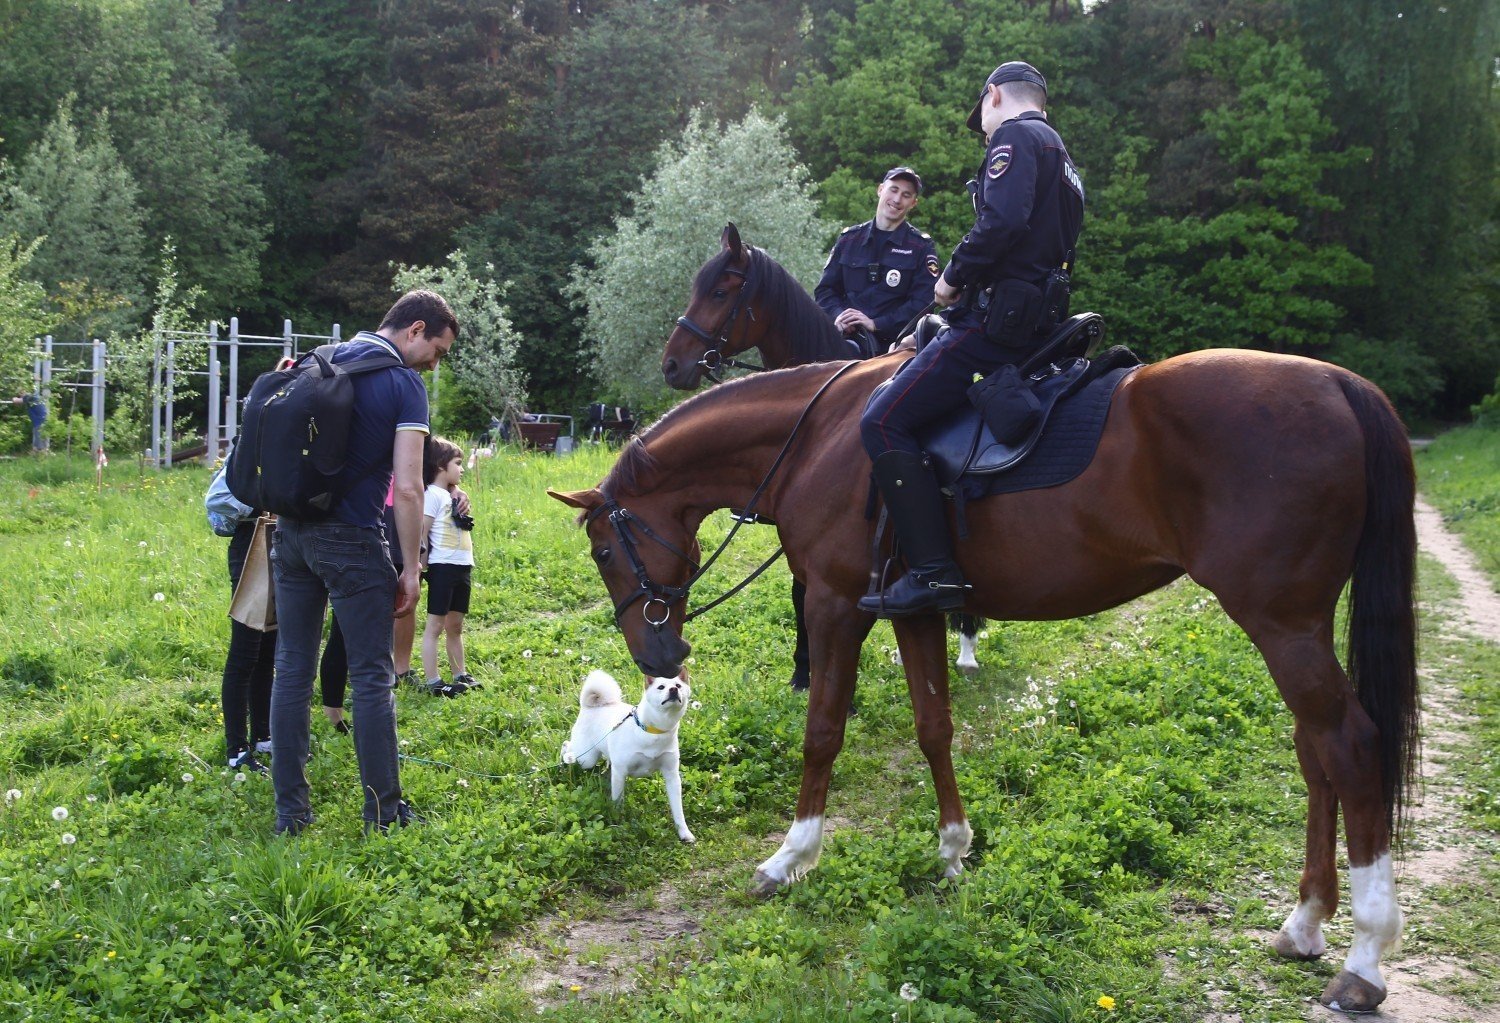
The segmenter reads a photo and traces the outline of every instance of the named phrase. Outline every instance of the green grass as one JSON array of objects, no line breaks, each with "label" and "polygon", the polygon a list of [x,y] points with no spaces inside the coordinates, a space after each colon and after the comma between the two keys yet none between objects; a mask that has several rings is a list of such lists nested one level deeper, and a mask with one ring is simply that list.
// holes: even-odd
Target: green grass
[{"label": "green grass", "polygon": [[1430,445],[1416,452],[1420,491],[1440,511],[1447,525],[1461,535],[1466,545],[1489,576],[1496,589],[1500,592],[1500,428],[1467,427],[1442,434]]},{"label": "green grass", "polygon": [[[467,478],[476,506],[477,587],[466,647],[485,690],[453,702],[400,693],[405,789],[431,822],[384,839],[363,839],[353,749],[316,718],[310,776],[319,823],[297,841],[273,840],[270,785],[224,771],[218,689],[227,634],[224,547],[202,520],[203,469],[139,476],[131,466],[111,467],[100,492],[89,473],[44,482],[0,466],[0,697],[0,786],[22,794],[0,810],[0,997],[7,1019],[535,1020],[538,1008],[519,986],[537,956],[550,963],[560,952],[544,921],[606,917],[676,899],[702,931],[658,946],[630,994],[559,990],[544,1016],[565,1021],[729,1020],[1199,1020],[1213,1007],[1253,1020],[1297,1019],[1338,965],[1281,963],[1247,929],[1273,929],[1291,905],[1300,868],[1304,793],[1289,739],[1291,722],[1254,650],[1206,592],[1183,583],[1112,613],[1064,623],[993,624],[981,644],[982,672],[955,682],[956,766],[977,839],[968,874],[956,884],[938,880],[934,802],[888,627],[879,625],[863,652],[858,705],[829,795],[832,830],[819,868],[784,896],[761,905],[743,894],[754,865],[772,852],[796,802],[805,700],[787,690],[793,634],[783,567],[691,626],[696,710],[683,727],[684,797],[698,846],[676,842],[658,780],[632,782],[623,812],[609,804],[607,777],[554,766],[588,668],[605,667],[634,689],[629,658],[571,512],[542,493],[597,483],[611,458],[591,448],[562,459],[504,453]],[[746,530],[704,593],[740,578],[775,546],[772,530]],[[705,525],[704,544],[725,531],[721,515]]]}]

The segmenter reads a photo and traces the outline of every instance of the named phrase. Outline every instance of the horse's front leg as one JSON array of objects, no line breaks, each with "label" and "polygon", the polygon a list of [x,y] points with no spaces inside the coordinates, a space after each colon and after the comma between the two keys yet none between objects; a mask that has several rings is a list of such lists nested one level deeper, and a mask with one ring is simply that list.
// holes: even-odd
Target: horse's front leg
[{"label": "horse's front leg", "polygon": [[833,763],[841,749],[855,683],[861,646],[873,625],[873,617],[858,612],[852,602],[829,591],[826,587],[810,581],[805,600],[811,671],[807,722],[805,727],[803,777],[794,821],[778,851],[757,868],[750,892],[764,898],[800,878],[817,863],[821,853],[826,798]]},{"label": "horse's front leg", "polygon": [[944,619],[935,614],[899,619],[894,623],[914,712],[917,738],[931,772],[939,809],[939,854],[944,866],[944,877],[955,877],[963,871],[962,861],[969,851],[972,835],[957,787],[952,758],[953,727],[949,696]]}]

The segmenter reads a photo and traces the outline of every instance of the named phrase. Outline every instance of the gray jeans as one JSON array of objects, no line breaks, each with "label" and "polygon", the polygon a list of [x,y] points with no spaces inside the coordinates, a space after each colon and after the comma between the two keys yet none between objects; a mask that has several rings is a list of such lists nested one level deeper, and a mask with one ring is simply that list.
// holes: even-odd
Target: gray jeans
[{"label": "gray jeans", "polygon": [[271,554],[279,630],[271,704],[272,770],[277,824],[283,826],[312,819],[305,767],[310,745],[309,714],[326,606],[330,599],[346,641],[354,719],[354,742],[365,799],[363,814],[365,822],[389,823],[397,818],[401,799],[395,715],[392,646],[396,575],[381,530],[330,522],[309,522],[280,518]]}]

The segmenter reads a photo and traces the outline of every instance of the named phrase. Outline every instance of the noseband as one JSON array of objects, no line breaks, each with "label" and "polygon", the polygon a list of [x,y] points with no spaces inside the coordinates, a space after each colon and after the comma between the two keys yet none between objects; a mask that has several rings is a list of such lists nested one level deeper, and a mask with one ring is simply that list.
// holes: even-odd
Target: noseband
[{"label": "noseband", "polygon": [[[669,619],[672,606],[684,600],[700,572],[699,566],[691,557],[661,536],[610,497],[587,514],[585,522],[591,522],[600,515],[606,515],[618,542],[638,581],[638,587],[616,604],[614,613],[617,626],[627,609],[638,600],[646,598],[642,610],[645,621],[654,630],[659,632]],[[681,587],[666,586],[652,580],[640,556],[634,532],[637,528],[643,536],[671,552],[689,565],[691,570],[689,580]],[[660,619],[653,619],[651,612],[653,605],[660,606]]]},{"label": "noseband", "polygon": [[[735,301],[717,336],[713,335],[684,314],[676,320],[677,325],[690,333],[704,345],[705,351],[696,364],[703,369],[706,376],[715,383],[721,382],[716,372],[725,366],[761,372],[766,367],[746,363],[722,356],[721,347],[728,343],[730,333],[750,290],[755,261],[752,254],[747,272],[731,267],[726,269],[725,273],[741,278],[742,282]],[[754,311],[746,307],[748,321],[754,321]]]}]

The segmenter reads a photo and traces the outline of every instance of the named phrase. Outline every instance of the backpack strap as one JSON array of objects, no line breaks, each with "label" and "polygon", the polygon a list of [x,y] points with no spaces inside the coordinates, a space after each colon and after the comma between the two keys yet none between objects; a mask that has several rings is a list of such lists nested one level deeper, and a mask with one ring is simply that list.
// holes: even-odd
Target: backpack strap
[{"label": "backpack strap", "polygon": [[[337,363],[339,370],[346,374],[357,374],[385,368],[392,368],[404,366],[404,361],[392,352],[381,351],[350,361]],[[333,365],[333,354],[340,345],[335,344],[321,345],[308,354],[320,355]]]}]

